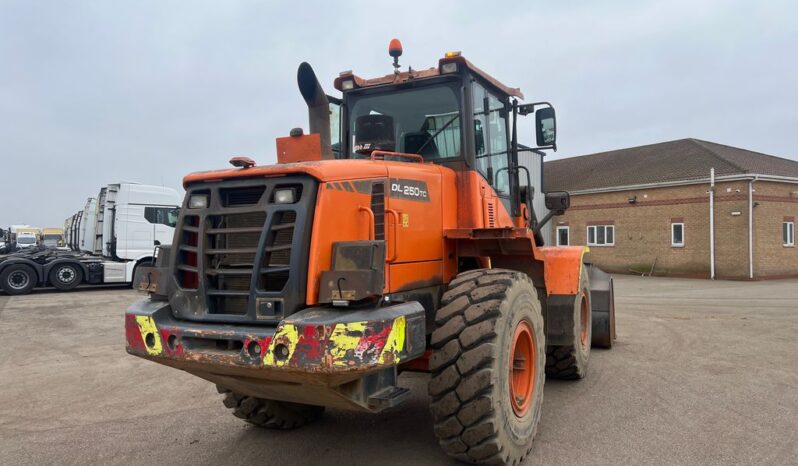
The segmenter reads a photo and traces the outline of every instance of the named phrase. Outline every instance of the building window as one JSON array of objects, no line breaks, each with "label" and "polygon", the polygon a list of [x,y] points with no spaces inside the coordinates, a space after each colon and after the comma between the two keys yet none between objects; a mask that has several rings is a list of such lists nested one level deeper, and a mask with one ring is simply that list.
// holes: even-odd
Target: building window
[{"label": "building window", "polygon": [[569,246],[569,226],[558,226],[556,229],[556,246]]},{"label": "building window", "polygon": [[673,247],[684,247],[684,223],[671,223],[671,243]]},{"label": "building window", "polygon": [[588,226],[587,231],[588,245],[593,246],[614,246],[614,225],[595,225],[593,226]]},{"label": "building window", "polygon": [[795,246],[795,222],[783,222],[783,246]]}]

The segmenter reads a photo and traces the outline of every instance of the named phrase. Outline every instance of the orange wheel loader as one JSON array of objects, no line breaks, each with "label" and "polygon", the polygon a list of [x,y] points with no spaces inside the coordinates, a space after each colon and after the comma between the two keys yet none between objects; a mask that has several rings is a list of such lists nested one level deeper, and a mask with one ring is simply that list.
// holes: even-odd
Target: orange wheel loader
[{"label": "orange wheel loader", "polygon": [[[396,378],[401,371],[428,372],[434,432],[444,452],[461,461],[478,464],[518,464],[529,451],[541,416],[544,379],[548,377],[579,379],[587,374],[591,346],[612,347],[614,336],[613,278],[585,262],[586,246],[544,247],[547,221],[569,208],[568,192],[541,193],[542,150],[556,149],[555,112],[547,102],[523,103],[521,90],[504,85],[455,52],[448,52],[429,70],[400,69],[401,43],[394,39],[389,46],[394,72],[369,80],[344,71],[333,82],[341,97],[326,96],[309,64],[303,62],[298,69],[298,87],[309,108],[309,134],[298,128],[276,141],[277,165],[259,166],[246,156],[230,159],[233,168],[194,173],[183,178],[186,194],[171,247],[160,247],[156,264],[143,273],[138,287],[149,292],[149,297],[134,304],[124,316],[128,353],[188,372],[216,384],[226,407],[243,420],[266,428],[293,429],[319,418],[327,406],[376,413],[399,405],[411,395]],[[518,144],[516,122],[529,114],[535,120],[535,149]]]}]

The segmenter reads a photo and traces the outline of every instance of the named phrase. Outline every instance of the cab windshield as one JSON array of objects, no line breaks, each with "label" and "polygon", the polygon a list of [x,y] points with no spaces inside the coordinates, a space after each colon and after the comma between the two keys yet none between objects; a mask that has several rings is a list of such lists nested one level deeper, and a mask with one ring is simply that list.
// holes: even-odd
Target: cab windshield
[{"label": "cab windshield", "polygon": [[461,156],[461,123],[459,98],[454,86],[442,84],[425,87],[400,90],[393,90],[388,93],[357,95],[349,96],[348,128],[350,128],[348,145],[350,158],[361,158],[375,150],[419,154],[428,159],[456,158]]}]

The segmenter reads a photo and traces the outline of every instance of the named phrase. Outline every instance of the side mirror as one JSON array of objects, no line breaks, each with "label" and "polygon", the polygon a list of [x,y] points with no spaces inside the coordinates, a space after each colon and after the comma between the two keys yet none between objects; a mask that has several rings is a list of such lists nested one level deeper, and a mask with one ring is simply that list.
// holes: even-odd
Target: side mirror
[{"label": "side mirror", "polygon": [[557,191],[555,192],[549,192],[545,194],[545,205],[547,209],[555,213],[555,215],[562,215],[570,206],[570,193],[563,191]]},{"label": "side mirror", "polygon": [[556,146],[556,119],[554,107],[545,107],[535,112],[536,126],[536,141],[538,147],[551,146]]}]

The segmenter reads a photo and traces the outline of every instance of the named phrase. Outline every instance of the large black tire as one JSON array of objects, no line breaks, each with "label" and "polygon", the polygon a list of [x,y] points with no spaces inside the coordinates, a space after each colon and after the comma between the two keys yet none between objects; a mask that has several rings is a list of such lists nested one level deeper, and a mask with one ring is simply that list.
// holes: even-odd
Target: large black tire
[{"label": "large black tire", "polygon": [[5,292],[11,295],[22,295],[30,293],[35,287],[38,281],[38,276],[33,268],[25,264],[14,264],[5,268],[0,275],[0,285]]},{"label": "large black tire", "polygon": [[70,290],[76,288],[83,280],[83,271],[79,264],[71,263],[63,263],[55,266],[49,271],[49,284],[54,287],[60,290]]},{"label": "large black tire", "polygon": [[223,403],[226,407],[231,409],[233,414],[237,417],[260,427],[281,430],[290,430],[300,427],[317,420],[323,415],[324,407],[264,399],[238,394],[217,386],[217,390],[224,395]]},{"label": "large black tire", "polygon": [[574,380],[584,378],[587,374],[592,338],[592,315],[590,299],[590,287],[587,269],[582,264],[580,272],[580,292],[574,297],[573,312],[573,327],[572,334],[573,338],[570,344],[559,346],[550,346],[546,348],[546,375],[553,378]]},{"label": "large black tire", "polygon": [[591,265],[589,267],[592,315],[592,347],[599,348],[611,349],[616,338],[615,321],[614,290],[614,281],[612,276]]},{"label": "large black tire", "polygon": [[[515,465],[521,462],[531,448],[540,418],[545,377],[545,337],[541,307],[534,285],[527,275],[514,271],[498,269],[480,269],[462,273],[450,283],[435,317],[437,327],[431,338],[433,353],[430,359],[431,378],[429,384],[435,433],[443,450],[452,457],[469,463]],[[518,330],[528,328],[530,357],[519,359],[515,343]],[[519,380],[527,383],[527,394],[522,397],[512,397],[511,390]],[[527,360],[530,365],[516,373],[517,364],[524,365]],[[515,410],[520,402],[524,410]]]}]

